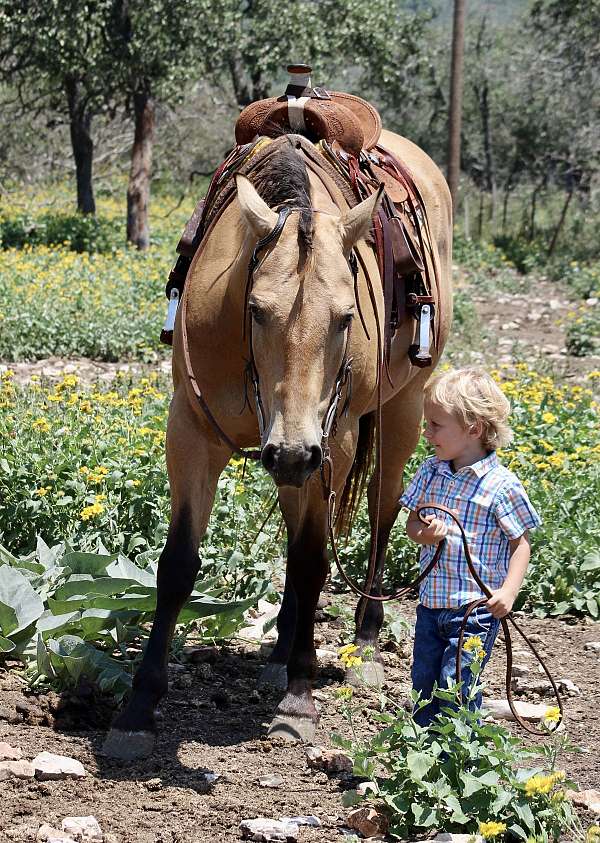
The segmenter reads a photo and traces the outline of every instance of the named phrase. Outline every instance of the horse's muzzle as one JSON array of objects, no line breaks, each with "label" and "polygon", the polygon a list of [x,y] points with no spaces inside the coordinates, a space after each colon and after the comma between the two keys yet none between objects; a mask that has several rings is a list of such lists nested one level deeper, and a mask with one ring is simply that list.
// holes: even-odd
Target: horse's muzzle
[{"label": "horse's muzzle", "polygon": [[261,458],[264,466],[274,479],[277,486],[287,486],[301,487],[312,473],[322,464],[322,450],[320,445],[305,445],[290,447],[269,443],[263,448]]}]

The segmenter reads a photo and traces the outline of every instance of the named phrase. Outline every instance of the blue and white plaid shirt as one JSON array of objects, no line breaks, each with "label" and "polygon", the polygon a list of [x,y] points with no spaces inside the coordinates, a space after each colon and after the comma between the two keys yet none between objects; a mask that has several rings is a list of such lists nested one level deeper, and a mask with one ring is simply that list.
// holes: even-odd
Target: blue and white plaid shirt
[{"label": "blue and white plaid shirt", "polygon": [[[523,486],[516,476],[499,462],[495,452],[491,452],[488,456],[453,473],[448,462],[432,457],[423,463],[400,499],[400,504],[413,511],[421,504],[427,501],[439,502],[454,510],[464,527],[474,565],[482,581],[492,590],[501,587],[507,575],[510,552],[509,540],[522,536],[526,531],[539,525],[541,521],[531,503]],[[437,565],[420,587],[420,601],[429,608],[457,608],[483,596],[468,569],[458,528],[446,513],[431,509],[423,512],[446,522],[448,526],[445,548]],[[420,554],[420,565],[422,571],[431,560],[438,545],[423,545]]]}]

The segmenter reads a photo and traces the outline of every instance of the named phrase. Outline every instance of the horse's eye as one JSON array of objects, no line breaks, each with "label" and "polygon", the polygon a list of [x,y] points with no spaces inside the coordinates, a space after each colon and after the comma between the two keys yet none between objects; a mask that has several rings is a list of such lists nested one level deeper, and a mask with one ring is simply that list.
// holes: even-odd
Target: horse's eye
[{"label": "horse's eye", "polygon": [[258,324],[262,325],[265,321],[265,314],[263,310],[255,303],[251,302],[248,306],[249,311],[252,319]]},{"label": "horse's eye", "polygon": [[346,313],[340,320],[339,324],[339,328],[340,332],[345,330],[350,327],[352,321],[354,317],[352,313]]}]

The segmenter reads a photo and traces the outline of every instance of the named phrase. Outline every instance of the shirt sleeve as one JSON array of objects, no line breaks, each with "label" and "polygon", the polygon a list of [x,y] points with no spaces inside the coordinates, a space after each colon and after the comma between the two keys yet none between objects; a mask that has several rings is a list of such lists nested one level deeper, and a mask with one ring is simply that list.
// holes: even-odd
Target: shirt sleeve
[{"label": "shirt sleeve", "polygon": [[405,507],[413,511],[417,508],[418,504],[425,501],[426,497],[425,493],[429,485],[433,472],[433,468],[430,459],[421,465],[414,477],[402,495],[399,500],[400,506]]},{"label": "shirt sleeve", "polygon": [[501,489],[496,498],[495,505],[495,515],[501,529],[509,539],[516,539],[523,535],[527,530],[535,528],[541,524],[541,519],[531,503],[523,486],[519,480],[515,478],[510,484]]}]

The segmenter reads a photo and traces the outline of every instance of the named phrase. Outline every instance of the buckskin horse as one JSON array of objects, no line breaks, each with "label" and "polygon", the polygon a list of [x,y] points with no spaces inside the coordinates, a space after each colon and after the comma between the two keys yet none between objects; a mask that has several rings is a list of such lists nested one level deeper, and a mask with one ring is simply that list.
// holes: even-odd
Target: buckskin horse
[{"label": "buckskin horse", "polygon": [[[198,549],[210,515],[218,479],[235,450],[252,447],[274,480],[287,532],[287,570],[276,645],[266,669],[269,678],[285,679],[286,691],[274,715],[270,733],[311,740],[318,718],[310,686],[317,667],[313,635],[315,609],[328,572],[328,536],[332,500],[354,498],[369,461],[374,421],[380,444],[368,490],[369,509],[377,550],[370,591],[381,594],[382,567],[390,531],[398,514],[404,467],[420,436],[423,388],[443,350],[451,320],[451,200],[445,180],[433,161],[411,141],[386,131],[376,131],[379,144],[404,168],[414,228],[428,232],[421,240],[421,263],[432,282],[429,299],[435,307],[429,365],[421,366],[410,351],[420,324],[398,299],[391,329],[381,260],[368,237],[385,199],[380,188],[360,201],[354,200],[313,142],[329,130],[295,133],[292,119],[274,140],[250,144],[252,154],[224,181],[230,186],[207,223],[188,270],[173,335],[173,394],[168,421],[166,447],[172,509],[168,537],[159,562],[157,609],[149,640],[127,706],[117,717],[105,743],[105,754],[131,760],[151,753],[156,731],[154,708],[166,691],[169,645],[179,612],[191,592],[200,564]],[[382,605],[362,600],[357,611],[356,644],[373,646],[377,668],[377,638],[383,616]],[[337,405],[345,389],[350,400],[342,414]],[[249,384],[257,403],[255,413],[246,399]]]}]

